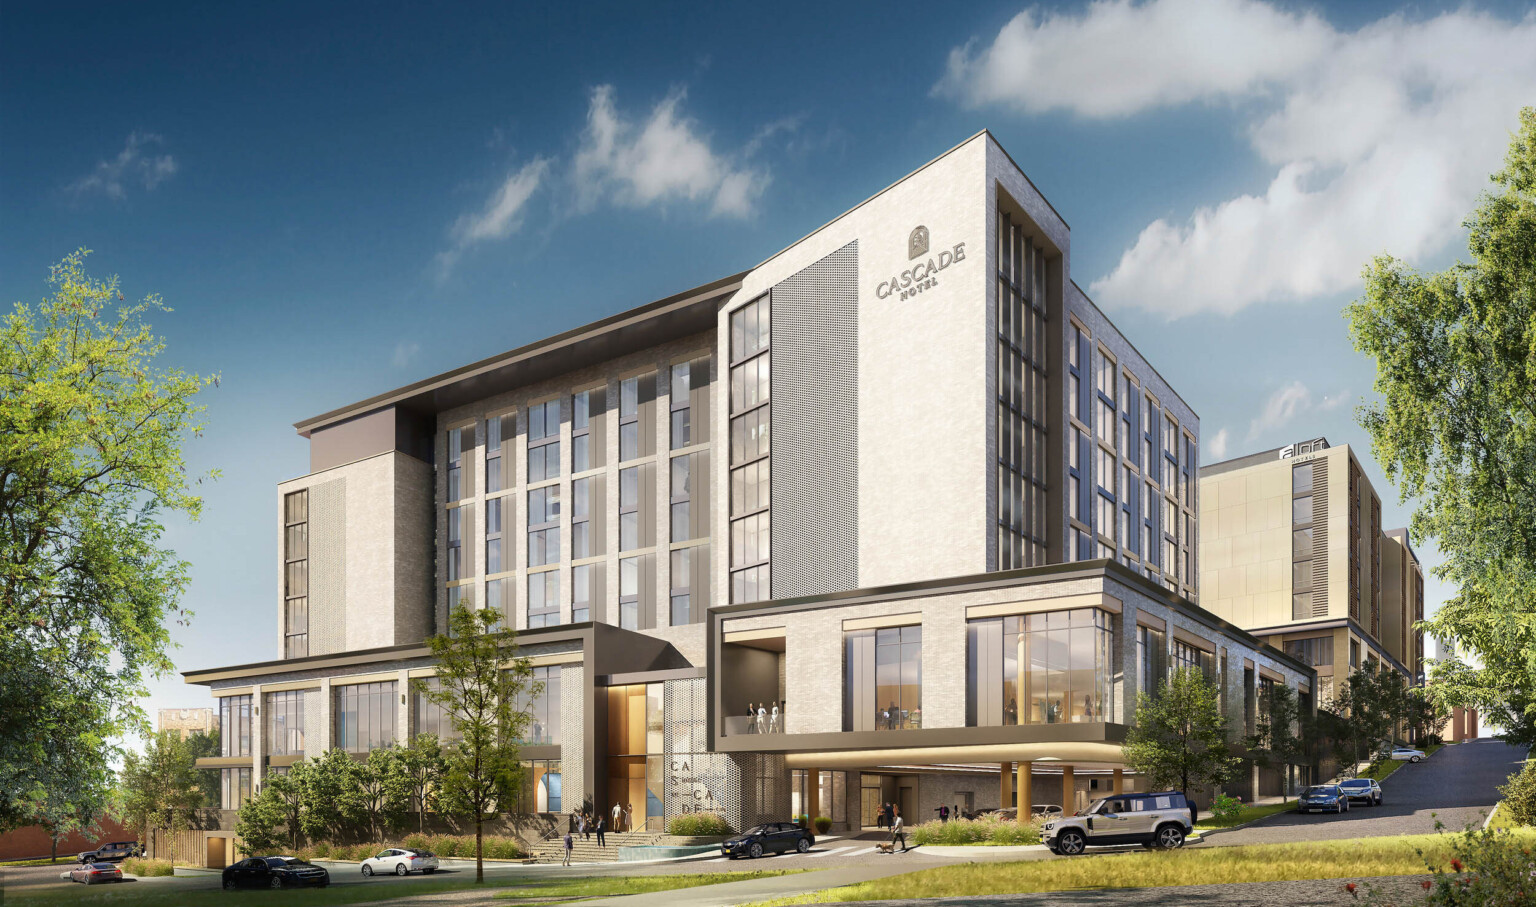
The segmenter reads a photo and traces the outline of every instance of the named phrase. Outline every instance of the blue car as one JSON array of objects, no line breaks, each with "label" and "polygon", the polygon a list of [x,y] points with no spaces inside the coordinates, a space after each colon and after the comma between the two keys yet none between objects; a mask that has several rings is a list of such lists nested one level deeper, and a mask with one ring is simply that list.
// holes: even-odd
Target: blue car
[{"label": "blue car", "polygon": [[1307,813],[1314,811],[1332,811],[1338,813],[1345,813],[1349,807],[1349,797],[1337,784],[1310,786],[1303,791],[1299,799],[1298,812]]}]

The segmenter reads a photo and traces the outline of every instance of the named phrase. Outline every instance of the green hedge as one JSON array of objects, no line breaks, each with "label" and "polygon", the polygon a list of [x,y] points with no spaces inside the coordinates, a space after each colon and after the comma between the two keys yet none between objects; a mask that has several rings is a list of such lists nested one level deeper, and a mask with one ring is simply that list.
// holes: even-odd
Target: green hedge
[{"label": "green hedge", "polygon": [[[471,835],[428,835],[412,834],[397,843],[375,843],[351,845],[336,845],[321,841],[292,854],[305,859],[320,859],[347,862],[359,862],[391,846],[430,851],[440,857],[455,858],[473,858],[475,854],[475,838]],[[520,859],[526,856],[519,839],[500,836],[484,836],[483,855],[490,859]]]},{"label": "green hedge", "polygon": [[814,820],[814,826],[816,833],[825,835],[829,832],[833,821],[829,817],[823,816],[817,816]]},{"label": "green hedge", "polygon": [[732,829],[723,817],[715,813],[702,812],[677,815],[667,823],[666,830],[668,834],[688,837],[724,836],[732,834]]},{"label": "green hedge", "polygon": [[910,831],[911,843],[919,845],[1039,845],[1042,826],[1046,820],[1039,816],[1025,825],[990,813],[972,820],[958,819],[946,822],[930,821],[912,827]]},{"label": "green hedge", "polygon": [[121,868],[124,874],[140,877],[174,876],[174,869],[172,863],[167,860],[129,858],[122,861]]},{"label": "green hedge", "polygon": [[1536,762],[1527,762],[1522,770],[1509,778],[1508,783],[1499,790],[1504,798],[1497,809],[1500,820],[1508,824],[1524,826],[1536,825]]}]

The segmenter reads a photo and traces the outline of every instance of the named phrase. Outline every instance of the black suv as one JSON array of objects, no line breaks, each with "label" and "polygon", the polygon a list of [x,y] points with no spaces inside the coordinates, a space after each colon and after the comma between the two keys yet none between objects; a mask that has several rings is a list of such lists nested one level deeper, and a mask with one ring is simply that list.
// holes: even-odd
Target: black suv
[{"label": "black suv", "polygon": [[1152,793],[1133,793],[1117,795],[1096,800],[1083,813],[1049,821],[1043,826],[1042,841],[1053,853],[1067,856],[1081,854],[1087,846],[1134,844],[1170,849],[1181,847],[1192,828],[1192,810],[1182,792],[1167,791]]},{"label": "black suv", "polygon": [[102,844],[92,851],[82,852],[77,855],[77,861],[82,864],[98,862],[118,862],[128,858],[140,856],[142,852],[137,841],[127,841]]},{"label": "black suv", "polygon": [[807,829],[789,822],[778,822],[759,825],[721,843],[722,854],[733,859],[739,856],[760,857],[765,853],[808,852],[815,842],[814,835]]}]

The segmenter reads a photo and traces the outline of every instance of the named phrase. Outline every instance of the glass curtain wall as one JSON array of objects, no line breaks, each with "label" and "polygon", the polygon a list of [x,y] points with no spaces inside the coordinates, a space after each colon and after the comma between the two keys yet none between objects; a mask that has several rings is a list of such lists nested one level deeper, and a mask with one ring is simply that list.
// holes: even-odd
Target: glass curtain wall
[{"label": "glass curtain wall", "polygon": [[265,694],[264,739],[268,755],[287,756],[301,756],[305,753],[304,730],[304,693],[300,691],[285,691]]},{"label": "glass curtain wall", "polygon": [[221,756],[228,757],[251,756],[251,743],[252,695],[243,695],[222,697],[219,702],[220,720],[220,738]]},{"label": "glass curtain wall", "polygon": [[1119,721],[1113,694],[1113,614],[1096,609],[1075,610],[974,620],[968,623],[967,697],[967,725],[982,726]]},{"label": "glass curtain wall", "polygon": [[603,812],[606,822],[611,823],[612,809],[616,803],[630,813],[630,823],[614,830],[627,831],[632,829],[663,830],[664,771],[665,767],[664,733],[663,684],[656,683],[608,687],[608,804],[594,804]]},{"label": "glass curtain wall", "polygon": [[921,704],[922,679],[921,668],[922,631],[920,626],[910,626],[845,632],[844,731],[915,729],[922,727]]},{"label": "glass curtain wall", "polygon": [[1045,280],[1044,255],[1009,214],[998,211],[997,259],[998,265],[997,405],[999,438],[997,452],[998,511],[997,566],[999,570],[1044,564],[1046,556],[1046,402],[1047,398]]},{"label": "glass curtain wall", "polygon": [[732,496],[730,503],[730,534],[731,602],[749,602],[771,599],[770,555],[771,541],[769,470],[771,407],[770,298],[765,296],[732,313],[730,320],[730,453]]},{"label": "glass curtain wall", "polygon": [[364,754],[397,742],[396,717],[398,713],[397,685],[394,681],[341,686],[335,690],[335,741],[337,747],[351,753]]}]

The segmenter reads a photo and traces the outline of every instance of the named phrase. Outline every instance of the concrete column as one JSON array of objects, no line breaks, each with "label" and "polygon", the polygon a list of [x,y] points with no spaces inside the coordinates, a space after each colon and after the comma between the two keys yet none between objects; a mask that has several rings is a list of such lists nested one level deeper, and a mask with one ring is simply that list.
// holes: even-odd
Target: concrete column
[{"label": "concrete column", "polygon": [[999,809],[1008,808],[1011,804],[1013,793],[1014,769],[1014,762],[1002,762],[1000,766]]},{"label": "concrete column", "polygon": [[331,679],[323,676],[320,680],[320,699],[319,734],[310,734],[307,727],[306,746],[306,756],[317,757],[335,747],[334,736],[333,703]]},{"label": "concrete column", "polygon": [[411,738],[411,727],[409,705],[411,698],[409,694],[410,688],[410,682],[408,670],[402,669],[397,673],[396,720],[396,742],[401,745],[408,743]]},{"label": "concrete column", "polygon": [[1028,823],[1032,816],[1032,763],[1027,761],[1016,762],[1016,779],[1015,783],[1018,793],[1018,810],[1016,816],[1016,820],[1021,823]]},{"label": "concrete column", "polygon": [[816,817],[820,814],[819,792],[820,778],[820,769],[807,769],[806,813],[812,826]]},{"label": "concrete column", "polygon": [[1075,810],[1075,779],[1073,767],[1065,764],[1062,768],[1062,807],[1064,814],[1071,815]]},{"label": "concrete column", "polygon": [[1115,795],[1120,795],[1125,793],[1124,778],[1123,768],[1115,768],[1113,771],[1113,785],[1112,790]]},{"label": "concrete column", "polygon": [[264,721],[261,711],[263,698],[260,684],[252,684],[251,733],[252,787],[253,796],[263,780],[263,755],[265,746],[262,733]]}]

